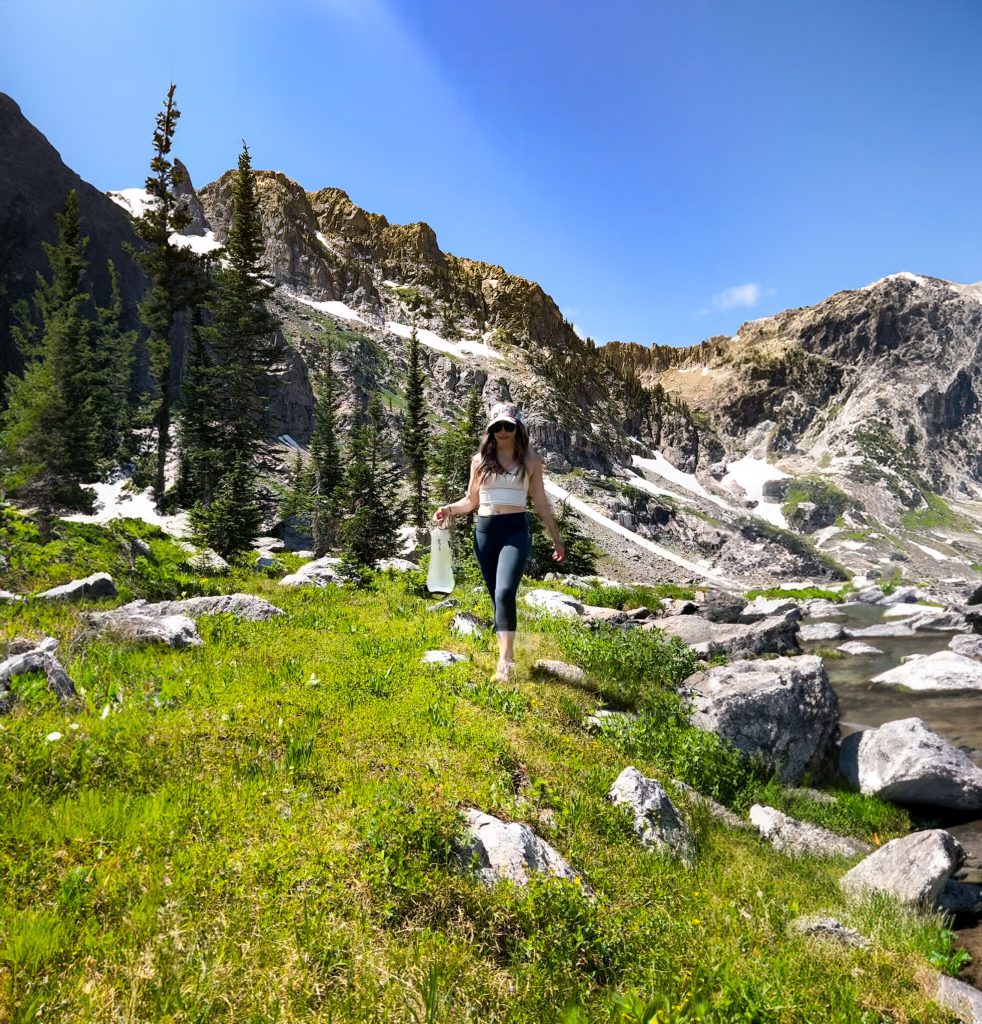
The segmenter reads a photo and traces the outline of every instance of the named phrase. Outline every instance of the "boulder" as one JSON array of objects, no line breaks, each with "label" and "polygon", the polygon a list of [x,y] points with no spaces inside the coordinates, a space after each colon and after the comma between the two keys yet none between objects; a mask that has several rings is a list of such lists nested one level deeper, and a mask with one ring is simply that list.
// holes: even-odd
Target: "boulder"
[{"label": "boulder", "polygon": [[11,602],[24,600],[21,596],[5,590],[0,590],[0,602]]},{"label": "boulder", "polygon": [[852,733],[842,741],[839,757],[839,771],[850,787],[865,794],[900,803],[970,811],[982,808],[982,769],[976,767],[965,753],[947,743],[917,717],[889,722],[878,728]]},{"label": "boulder", "polygon": [[83,579],[74,580],[69,583],[52,588],[35,595],[35,599],[44,600],[59,600],[70,601],[91,600],[116,596],[117,590],[111,576],[107,573],[102,572],[93,574]]},{"label": "boulder", "polygon": [[882,650],[874,646],[858,641],[849,641],[837,647],[838,651],[851,656],[876,655],[883,654]]},{"label": "boulder", "polygon": [[843,617],[844,613],[841,605],[824,599],[811,599],[802,606],[803,615],[813,619],[820,619],[839,618]]},{"label": "boulder", "polygon": [[738,617],[737,621],[744,623],[753,623],[775,615],[780,615],[793,610],[798,610],[798,603],[793,599],[769,599],[759,596],[744,606]]},{"label": "boulder", "polygon": [[158,644],[173,648],[181,648],[201,644],[202,640],[192,619],[183,614],[155,615],[133,611],[115,610],[110,612],[90,614],[87,620],[94,634],[116,642],[134,644]]},{"label": "boulder", "polygon": [[912,630],[916,632],[961,632],[965,630],[968,624],[965,614],[956,610],[936,608],[920,611],[916,616],[906,620]]},{"label": "boulder", "polygon": [[738,622],[747,602],[738,595],[722,591],[711,591],[707,597],[702,610],[702,616],[710,622],[717,623],[734,623]]},{"label": "boulder", "polygon": [[802,642],[827,642],[841,640],[845,635],[845,630],[840,624],[832,622],[820,622],[801,625],[799,629],[799,637]]},{"label": "boulder", "polygon": [[930,972],[926,977],[921,979],[922,990],[927,997],[956,1016],[964,1024],[982,1024],[982,993],[976,988],[956,978],[936,972]]},{"label": "boulder", "polygon": [[690,830],[681,817],[659,781],[643,776],[634,766],[623,769],[608,791],[608,799],[616,805],[628,807],[634,818],[634,828],[641,844],[647,848],[662,850],[691,865],[695,858],[695,840]]},{"label": "boulder", "polygon": [[415,570],[419,568],[418,564],[404,558],[387,558],[376,561],[375,566],[376,569],[382,571],[388,570],[400,572]]},{"label": "boulder", "polygon": [[466,655],[444,650],[430,650],[423,653],[421,660],[422,663],[442,667],[446,667],[453,664],[468,660]]},{"label": "boulder", "polygon": [[982,636],[975,634],[960,634],[951,638],[949,642],[948,647],[954,652],[962,656],[970,658],[982,662]]},{"label": "boulder", "polygon": [[135,613],[159,617],[173,615],[185,615],[192,618],[210,615],[227,614],[239,619],[254,621],[261,621],[283,614],[282,610],[262,599],[250,594],[237,593],[229,595],[197,597],[174,601],[150,603],[140,599],[114,610],[115,613]]},{"label": "boulder", "polygon": [[230,564],[221,556],[210,548],[201,548],[188,558],[187,563],[190,568],[199,573],[226,574],[230,571]]},{"label": "boulder", "polygon": [[885,893],[904,903],[926,909],[933,909],[936,901],[954,870],[958,867],[962,854],[960,845],[944,830],[931,829],[892,840],[872,853],[840,878],[840,886],[848,895],[859,896],[869,892]]},{"label": "boulder", "polygon": [[309,585],[322,587],[338,584],[342,582],[339,570],[341,559],[333,556],[325,556],[303,564],[296,572],[283,577],[278,583],[282,586],[302,586]]},{"label": "boulder", "polygon": [[463,866],[475,869],[478,879],[489,886],[506,879],[518,885],[526,885],[534,872],[553,877],[582,882],[582,876],[551,846],[535,834],[527,825],[520,823],[507,823],[474,808],[468,808],[463,812],[469,839],[458,848],[458,857]]},{"label": "boulder", "polygon": [[751,623],[713,623],[698,615],[685,615],[662,618],[653,623],[644,623],[642,629],[657,628],[670,635],[677,636],[697,653],[706,657],[721,655],[731,659],[752,658],[766,653],[785,654],[798,652],[797,624],[800,613],[795,609]]},{"label": "boulder", "polygon": [[951,651],[939,651],[932,654],[906,662],[873,677],[872,682],[888,685],[899,685],[915,690],[945,690],[982,689],[982,662]]},{"label": "boulder", "polygon": [[584,670],[576,665],[557,660],[539,659],[533,664],[533,674],[551,677],[575,685],[581,685],[587,680]]},{"label": "boulder", "polygon": [[569,618],[580,618],[584,613],[584,604],[569,595],[560,592],[544,589],[534,589],[523,594],[523,600],[529,606],[554,615]]},{"label": "boulder", "polygon": [[758,830],[762,838],[768,841],[777,849],[792,856],[843,857],[849,858],[872,852],[872,846],[855,839],[844,837],[813,824],[797,820],[774,808],[754,803],[749,814],[750,821]]},{"label": "boulder", "polygon": [[749,755],[758,756],[777,770],[784,784],[795,784],[808,772],[819,778],[828,773],[833,763],[838,730],[839,704],[820,657],[807,656],[763,661],[739,661],[690,676],[683,684],[692,701],[691,721],[697,727],[715,732]]},{"label": "boulder", "polygon": [[907,621],[887,623],[879,623],[860,628],[845,627],[845,635],[852,639],[863,639],[886,637],[894,637],[913,636],[913,631]]}]

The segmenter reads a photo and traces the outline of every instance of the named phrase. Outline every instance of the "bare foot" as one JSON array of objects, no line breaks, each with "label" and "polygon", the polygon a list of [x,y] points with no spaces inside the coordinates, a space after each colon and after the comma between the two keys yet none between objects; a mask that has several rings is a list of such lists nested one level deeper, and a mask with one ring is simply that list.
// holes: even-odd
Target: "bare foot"
[{"label": "bare foot", "polygon": [[513,672],[515,665],[515,661],[499,660],[496,672],[494,678],[496,682],[507,682]]}]

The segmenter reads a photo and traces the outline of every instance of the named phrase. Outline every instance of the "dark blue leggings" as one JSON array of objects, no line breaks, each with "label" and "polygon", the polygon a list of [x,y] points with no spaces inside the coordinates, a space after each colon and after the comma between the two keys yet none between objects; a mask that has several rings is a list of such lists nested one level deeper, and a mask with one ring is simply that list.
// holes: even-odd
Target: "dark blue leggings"
[{"label": "dark blue leggings", "polygon": [[531,537],[528,513],[521,512],[476,517],[474,548],[494,609],[495,631],[515,631],[517,621],[516,598],[525,565],[531,550]]}]

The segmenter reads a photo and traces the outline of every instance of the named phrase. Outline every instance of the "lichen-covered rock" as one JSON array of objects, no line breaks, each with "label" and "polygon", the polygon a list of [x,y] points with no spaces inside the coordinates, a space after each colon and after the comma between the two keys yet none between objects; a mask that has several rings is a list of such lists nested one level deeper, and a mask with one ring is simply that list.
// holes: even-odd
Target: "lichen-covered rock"
[{"label": "lichen-covered rock", "polygon": [[237,618],[252,621],[263,621],[284,613],[283,611],[270,603],[253,595],[242,593],[236,593],[231,595],[211,596],[203,596],[174,601],[151,603],[141,600],[135,601],[116,609],[117,614],[134,612],[144,615],[159,617],[174,615],[185,615],[191,618],[212,615],[227,614]]},{"label": "lichen-covered rock", "polygon": [[202,640],[193,619],[183,614],[156,615],[137,611],[114,610],[109,612],[91,614],[86,618],[95,636],[101,636],[119,643],[137,644],[158,644],[177,649],[201,644]]},{"label": "lichen-covered rock", "polygon": [[816,915],[807,915],[795,919],[788,925],[791,931],[807,936],[835,942],[842,945],[860,948],[871,948],[873,944],[865,937],[855,930],[845,926],[840,922],[833,918]]},{"label": "lichen-covered rock", "polygon": [[961,810],[976,810],[982,808],[982,769],[976,767],[965,753],[947,743],[917,717],[889,722],[878,728],[852,733],[842,741],[839,757],[839,770],[846,782],[857,791],[895,802]]},{"label": "lichen-covered rock", "polygon": [[676,636],[703,657],[724,656],[731,659],[756,658],[763,654],[789,654],[799,652],[797,626],[800,615],[796,609],[750,623],[732,623],[710,622],[699,615],[684,615],[658,619],[652,623],[645,623],[641,628],[657,628],[670,635]]},{"label": "lichen-covered rock", "polygon": [[610,788],[608,798],[613,804],[628,807],[633,814],[635,831],[643,847],[663,850],[691,865],[695,858],[695,842],[691,831],[683,820],[664,789],[658,781],[644,776],[635,767],[628,767],[622,771]]},{"label": "lichen-covered rock", "polygon": [[839,704],[819,657],[806,656],[762,661],[741,661],[714,667],[690,677],[684,682],[684,689],[693,700],[692,723],[700,728],[715,732],[749,755],[758,756],[777,770],[784,783],[795,784],[808,772],[819,778],[830,772],[838,734]]},{"label": "lichen-covered rock", "polygon": [[339,569],[342,559],[332,556],[327,556],[305,563],[296,572],[283,577],[278,583],[282,586],[303,586],[307,585],[323,587],[338,584],[342,581]]},{"label": "lichen-covered rock", "polygon": [[555,591],[544,589],[534,589],[524,594],[523,601],[530,606],[554,615],[569,618],[580,618],[584,613],[584,607],[583,603],[568,595]]},{"label": "lichen-covered rock", "polygon": [[459,858],[464,867],[473,868],[481,881],[489,886],[506,879],[521,886],[527,884],[531,875],[537,873],[582,883],[582,877],[562,855],[522,823],[506,823],[491,815],[470,807],[463,811],[469,839],[458,851]]},{"label": "lichen-covered rock", "polygon": [[962,856],[961,846],[946,832],[938,828],[915,833],[888,842],[855,866],[840,879],[840,887],[849,895],[858,896],[868,892],[882,892],[911,905],[931,910],[954,870],[959,866]]},{"label": "lichen-covered rock", "polygon": [[779,850],[792,856],[839,857],[852,857],[873,851],[873,846],[848,837],[844,837],[813,824],[797,820],[771,807],[755,804],[750,811],[750,821],[758,830],[761,836]]},{"label": "lichen-covered rock", "polygon": [[586,675],[583,669],[579,666],[561,661],[548,659],[539,659],[534,664],[532,673],[553,678],[575,685],[582,685],[586,679]]},{"label": "lichen-covered rock", "polygon": [[100,572],[91,575],[83,579],[74,580],[66,584],[52,588],[35,595],[35,600],[54,600],[71,601],[92,600],[116,596],[117,592],[113,579],[108,573]]}]

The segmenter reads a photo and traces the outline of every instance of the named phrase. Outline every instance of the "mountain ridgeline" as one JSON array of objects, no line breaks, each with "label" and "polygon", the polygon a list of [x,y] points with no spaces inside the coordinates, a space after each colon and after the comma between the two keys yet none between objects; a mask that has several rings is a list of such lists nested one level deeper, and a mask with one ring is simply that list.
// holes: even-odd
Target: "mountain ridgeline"
[{"label": "mountain ridgeline", "polygon": [[[359,207],[338,187],[308,192],[280,171],[255,171],[263,264],[272,284],[280,356],[269,400],[269,437],[288,435],[306,446],[315,427],[316,385],[328,346],[333,353],[339,430],[346,431],[378,393],[394,426],[402,420],[409,331],[419,330],[428,412],[438,431],[460,416],[474,390],[485,407],[502,399],[524,406],[533,442],[566,483],[614,481],[602,503],[654,538],[666,523],[689,553],[717,565],[727,546],[716,534],[787,548],[790,542],[764,525],[754,509],[763,499],[783,503],[783,513],[768,516],[824,545],[833,526],[864,551],[841,547],[829,553],[862,571],[907,558],[940,572],[909,539],[916,534],[971,573],[982,560],[976,536],[982,480],[982,287],[904,273],[745,325],[732,337],[714,337],[688,348],[583,339],[542,287],[492,264],[444,252],[428,224],[398,225]],[[45,262],[41,241],[54,239],[54,216],[71,187],[78,189],[84,231],[89,235],[91,289],[100,297],[107,289],[101,266],[110,254],[119,267],[124,323],[134,326],[147,283],[125,247],[139,244],[121,205],[79,180],[9,98],[0,95],[0,210],[5,217],[0,272],[0,367],[19,369],[9,329],[17,301],[29,298]],[[179,233],[221,245],[229,238],[235,170],[196,190],[178,161],[181,198],[191,220]],[[691,475],[686,510],[676,497],[626,495],[623,484],[662,454],[674,471]],[[753,492],[727,468],[744,460],[776,467],[768,493]],[[175,331],[173,370],[180,377],[187,359],[187,339]],[[146,387],[146,351],[138,353],[135,381]],[[797,559],[786,571],[814,569],[813,561]]]}]

